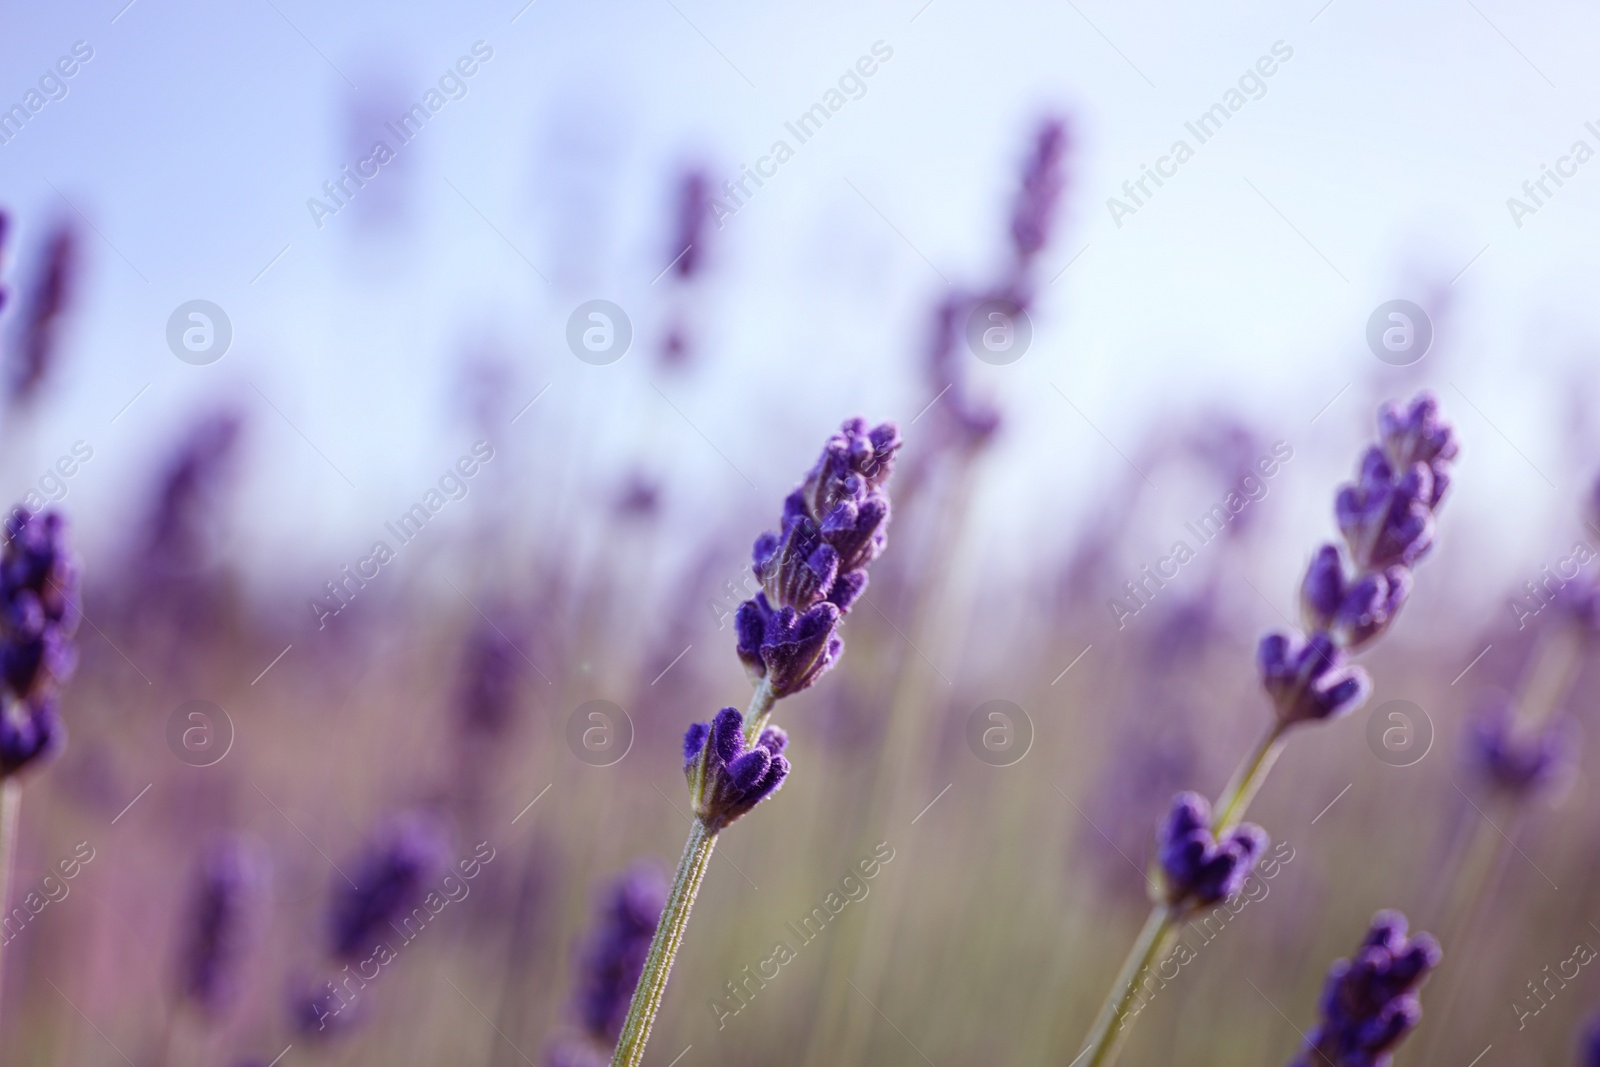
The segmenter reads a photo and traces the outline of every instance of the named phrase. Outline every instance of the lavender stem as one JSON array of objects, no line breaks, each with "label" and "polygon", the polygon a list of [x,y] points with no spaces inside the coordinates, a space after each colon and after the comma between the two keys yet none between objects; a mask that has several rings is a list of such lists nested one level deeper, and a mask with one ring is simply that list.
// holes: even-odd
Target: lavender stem
[{"label": "lavender stem", "polygon": [[[707,870],[717,837],[698,817],[693,822],[664,907],[611,1062],[611,1067],[638,1067],[642,1062],[650,1031],[664,995],[671,967],[682,941],[694,901]],[[757,689],[758,701],[766,686]],[[766,699],[769,713],[772,701],[769,695]]]},{"label": "lavender stem", "polygon": [[[18,836],[21,798],[21,783],[13,776],[0,781],[0,917],[9,914],[9,892]],[[3,989],[4,971],[4,940],[0,938],[0,989]]]},{"label": "lavender stem", "polygon": [[1152,911],[1128,956],[1092,1028],[1087,1048],[1094,1051],[1084,1067],[1101,1067],[1112,1062],[1126,1030],[1125,1023],[1137,992],[1139,975],[1153,964],[1160,955],[1176,925],[1171,907],[1158,904]]},{"label": "lavender stem", "polygon": [[755,744],[768,723],[777,699],[769,678],[763,678],[755,690],[745,716],[745,742],[748,747]]},{"label": "lavender stem", "polygon": [[1214,833],[1221,834],[1235,827],[1242,819],[1249,805],[1269,774],[1283,748],[1286,725],[1280,719],[1272,724],[1255,747],[1238,766],[1215,807],[1216,814],[1212,829]]}]

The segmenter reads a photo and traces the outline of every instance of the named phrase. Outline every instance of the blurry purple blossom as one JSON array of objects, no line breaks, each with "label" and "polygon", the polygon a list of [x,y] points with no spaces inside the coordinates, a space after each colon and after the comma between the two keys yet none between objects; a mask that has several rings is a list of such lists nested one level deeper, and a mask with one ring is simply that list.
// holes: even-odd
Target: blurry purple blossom
[{"label": "blurry purple blossom", "polygon": [[66,737],[57,710],[59,690],[76,666],[76,648],[72,639],[79,619],[79,567],[67,544],[65,521],[55,511],[36,516],[17,508],[5,524],[6,541],[0,552],[0,778],[58,751]]},{"label": "blurry purple blossom", "polygon": [[1335,718],[1361,705],[1370,693],[1371,682],[1363,668],[1346,663],[1344,654],[1326,632],[1316,632],[1308,642],[1295,635],[1272,633],[1263,637],[1258,648],[1258,664],[1263,686],[1273,702],[1281,721],[1287,724]]},{"label": "blurry purple blossom", "polygon": [[1421,1009],[1416,992],[1442,958],[1438,942],[1424,932],[1408,938],[1406,918],[1397,911],[1381,911],[1374,917],[1371,928],[1353,958],[1337,960],[1329,970],[1320,1005],[1321,1018],[1292,1067],[1384,1067],[1390,1062],[1393,1050],[1420,1021]]},{"label": "blurry purple blossom", "polygon": [[173,454],[156,490],[155,503],[147,518],[144,551],[146,558],[160,573],[189,572],[202,567],[214,537],[212,531],[220,504],[219,498],[232,475],[242,424],[241,418],[231,412],[209,416],[194,426]]},{"label": "blurry purple blossom", "polygon": [[1182,792],[1173,797],[1172,806],[1158,833],[1159,860],[1166,903],[1175,910],[1209,906],[1239,893],[1269,843],[1268,835],[1257,825],[1244,823],[1225,833],[1219,841],[1211,831],[1211,806],[1207,800],[1194,792]]},{"label": "blurry purple blossom", "polygon": [[575,1013],[586,1032],[598,1042],[610,1046],[617,1040],[667,897],[667,885],[663,874],[651,863],[637,863],[613,881],[603,894],[594,928],[581,956]]},{"label": "blurry purple blossom", "polygon": [[57,227],[46,240],[39,279],[32,290],[23,313],[18,344],[9,359],[7,388],[11,405],[23,404],[33,398],[49,372],[58,341],[59,324],[75,289],[77,269],[76,238],[72,229],[64,224]]},{"label": "blurry purple blossom", "polygon": [[346,881],[342,877],[335,882],[330,921],[330,950],[336,958],[352,961],[366,955],[392,931],[392,922],[421,902],[429,883],[442,874],[448,862],[446,829],[431,815],[413,811],[395,818],[382,828]]},{"label": "blurry purple blossom", "polygon": [[183,917],[186,930],[180,957],[180,992],[207,1012],[217,1013],[227,1006],[236,992],[239,981],[239,971],[252,931],[253,913],[261,902],[265,877],[265,857],[245,840],[231,835],[212,844],[201,857],[194,892]]},{"label": "blurry purple blossom", "polygon": [[1518,730],[1513,706],[1503,694],[1494,694],[1481,710],[1472,728],[1470,750],[1473,764],[1492,786],[1516,796],[1528,795],[1552,785],[1574,766],[1577,757],[1578,735],[1576,723],[1568,717],[1557,716],[1531,735]]}]

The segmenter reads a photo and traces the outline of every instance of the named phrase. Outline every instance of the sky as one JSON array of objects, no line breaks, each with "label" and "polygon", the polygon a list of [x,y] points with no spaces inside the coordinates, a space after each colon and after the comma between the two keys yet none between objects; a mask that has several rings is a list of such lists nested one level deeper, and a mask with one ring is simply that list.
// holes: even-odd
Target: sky
[{"label": "sky", "polygon": [[[1600,80],[1588,53],[1600,14],[1572,2],[1524,8],[1497,0],[1196,4],[896,2],[735,5],[704,0],[356,5],[333,10],[298,0],[24,5],[7,1],[0,43],[0,109],[54,94],[0,149],[0,200],[18,224],[6,278],[20,292],[41,234],[58,219],[81,225],[84,272],[58,372],[36,417],[7,428],[6,490],[18,496],[79,440],[94,447],[68,495],[90,540],[119,537],[152,468],[197,412],[231,406],[252,424],[237,555],[262,573],[291,545],[336,561],[352,557],[482,435],[461,414],[463,362],[502,360],[494,436],[550,477],[605,483],[633,465],[682,480],[692,505],[770,509],[831,424],[854,412],[909,421],[935,399],[917,368],[930,306],[951,287],[981,284],[1002,260],[1009,197],[1034,127],[1043,115],[1066,115],[1072,129],[1071,184],[1023,359],[1001,367],[970,361],[971,387],[998,400],[1009,422],[984,490],[1038,530],[1091,516],[1153,429],[1212,410],[1238,411],[1312,458],[1295,499],[1316,500],[1370,432],[1370,400],[1429,385],[1469,442],[1453,507],[1483,529],[1460,540],[1505,580],[1559,555],[1600,456],[1593,422],[1600,169],[1575,143],[1600,152]],[[689,164],[734,182],[782,140],[794,151],[742,204],[713,207],[705,288],[694,297],[703,345],[687,371],[667,372],[651,350],[669,312],[675,177]],[[1365,338],[1375,308],[1398,298],[1431,310],[1437,337],[1414,367],[1380,363]],[[565,338],[573,310],[594,298],[620,305],[636,332],[629,354],[603,367],[576,359]],[[193,299],[220,306],[233,332],[226,355],[202,366],[176,358],[167,322]],[[378,139],[393,153],[335,212],[323,185],[371,159]],[[842,85],[845,103],[803,144],[785,126]],[[385,127],[433,91],[442,104],[404,144]],[[1240,105],[1202,142],[1188,127],[1231,94]],[[1163,488],[1172,516],[1200,510],[1206,489]],[[1569,175],[1534,197],[1523,188],[1559,166]],[[1170,175],[1131,196],[1147,165]]]}]

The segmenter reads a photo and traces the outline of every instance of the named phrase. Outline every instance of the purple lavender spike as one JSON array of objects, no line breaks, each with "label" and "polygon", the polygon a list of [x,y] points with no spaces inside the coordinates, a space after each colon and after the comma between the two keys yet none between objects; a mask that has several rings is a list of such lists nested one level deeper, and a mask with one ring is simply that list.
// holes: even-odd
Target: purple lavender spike
[{"label": "purple lavender spike", "polygon": [[1503,694],[1495,694],[1485,703],[1474,724],[1470,738],[1470,752],[1474,766],[1491,785],[1513,796],[1527,796],[1548,788],[1560,781],[1576,762],[1578,743],[1577,724],[1567,716],[1556,716],[1531,736],[1517,730],[1513,706]]},{"label": "purple lavender spike", "polygon": [[640,975],[667,896],[666,880],[653,864],[639,862],[612,882],[602,897],[595,926],[580,958],[580,974],[574,1012],[586,1032],[595,1040],[608,1046],[615,1043],[627,1013],[631,997]]},{"label": "purple lavender spike", "polygon": [[1329,970],[1320,1005],[1321,1020],[1308,1036],[1305,1046],[1291,1067],[1386,1067],[1399,1043],[1418,1025],[1422,1014],[1416,992],[1442,958],[1438,942],[1425,932],[1407,938],[1405,916],[1388,910],[1375,916],[1370,930],[1354,957],[1337,960]]},{"label": "purple lavender spike", "polygon": [[337,959],[356,960],[373,950],[375,946],[396,933],[390,923],[411,910],[422,898],[429,883],[441,874],[448,860],[446,830],[431,814],[409,813],[390,820],[354,869],[348,882],[341,877],[336,883],[330,923],[331,951]]},{"label": "purple lavender spike", "polygon": [[25,312],[21,339],[9,370],[9,393],[12,404],[23,404],[34,397],[48,374],[57,348],[60,322],[71,299],[76,279],[76,239],[72,228],[62,225],[48,237],[44,253],[42,277],[32,293]]},{"label": "purple lavender spike", "polygon": [[196,887],[186,916],[188,930],[180,958],[180,992],[207,1013],[217,1014],[232,1001],[239,983],[239,969],[250,939],[253,913],[259,903],[265,875],[264,861],[259,851],[239,837],[227,837],[208,847],[200,862]]},{"label": "purple lavender spike", "polygon": [[57,713],[59,690],[76,666],[74,635],[80,614],[78,606],[79,567],[67,543],[65,521],[53,511],[36,516],[17,508],[5,523],[6,540],[0,551],[0,691],[0,779],[57,754],[65,742],[65,729]]},{"label": "purple lavender spike", "polygon": [[1287,724],[1336,718],[1361,705],[1370,693],[1370,680],[1363,668],[1346,663],[1344,654],[1327,632],[1316,632],[1308,642],[1295,635],[1271,632],[1260,641],[1257,658],[1263,687],[1273,701],[1281,721]]}]

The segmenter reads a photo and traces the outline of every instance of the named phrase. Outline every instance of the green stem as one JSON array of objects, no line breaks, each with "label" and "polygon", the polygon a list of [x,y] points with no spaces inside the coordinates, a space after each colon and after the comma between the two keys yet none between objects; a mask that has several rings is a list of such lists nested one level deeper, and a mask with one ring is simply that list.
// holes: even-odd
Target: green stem
[{"label": "green stem", "polygon": [[1283,748],[1285,728],[1283,724],[1275,720],[1254,748],[1239,765],[1214,807],[1212,832],[1219,835],[1237,826],[1274,765]]},{"label": "green stem", "polygon": [[1128,1027],[1131,1009],[1139,988],[1139,976],[1153,964],[1160,955],[1176,922],[1170,907],[1158,904],[1152,911],[1097,1017],[1088,1040],[1087,1050],[1093,1050],[1084,1067],[1104,1067],[1114,1062],[1119,1047]]},{"label": "green stem", "polygon": [[754,744],[768,723],[777,700],[768,678],[764,678],[756,688],[745,716],[745,742],[747,747]]},{"label": "green stem", "polygon": [[[21,799],[21,783],[14,777],[7,777],[0,784],[0,917],[9,914],[9,892],[17,841]],[[0,990],[4,984],[4,935],[0,932]]]},{"label": "green stem", "polygon": [[611,1062],[611,1067],[640,1067],[652,1025],[664,995],[671,966],[680,947],[696,895],[707,871],[717,835],[696,818],[693,823],[665,905]]}]

